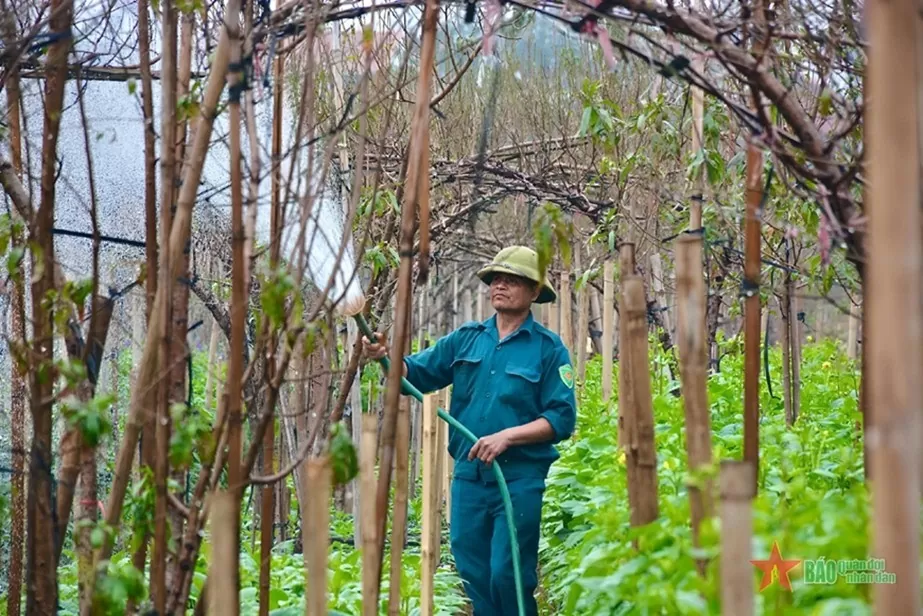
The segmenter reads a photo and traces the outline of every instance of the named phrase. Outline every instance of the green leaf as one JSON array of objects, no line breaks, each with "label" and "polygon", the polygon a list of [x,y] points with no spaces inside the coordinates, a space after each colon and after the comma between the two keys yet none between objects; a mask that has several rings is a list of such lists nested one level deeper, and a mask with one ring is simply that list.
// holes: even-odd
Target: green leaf
[{"label": "green leaf", "polygon": [[338,422],[331,427],[329,451],[332,464],[335,485],[343,485],[349,483],[358,473],[359,469],[357,452],[354,444],[342,422]]}]

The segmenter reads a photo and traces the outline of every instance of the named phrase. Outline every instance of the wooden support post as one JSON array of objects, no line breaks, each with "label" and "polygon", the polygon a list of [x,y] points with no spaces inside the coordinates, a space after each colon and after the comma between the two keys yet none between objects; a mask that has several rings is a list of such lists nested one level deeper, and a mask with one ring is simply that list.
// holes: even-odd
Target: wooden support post
[{"label": "wooden support post", "polygon": [[854,360],[859,357],[858,349],[859,341],[859,336],[861,321],[861,306],[857,303],[850,304],[850,312],[848,324],[847,349],[847,354],[849,358]]},{"label": "wooden support post", "polygon": [[745,359],[744,376],[744,432],[743,459],[753,463],[759,476],[759,396],[761,329],[760,315],[761,311],[760,284],[760,216],[760,205],[762,197],[762,153],[756,144],[752,142],[747,147],[746,204],[745,231],[745,254],[743,292],[746,298],[744,302],[745,327],[744,334]]},{"label": "wooden support post", "polygon": [[363,413],[361,419],[362,429],[360,447],[360,503],[362,511],[361,519],[362,533],[362,616],[378,616],[379,612],[376,600],[378,584],[375,574],[376,549],[377,550],[375,496],[377,484],[375,472],[378,438],[378,416],[374,413]]},{"label": "wooden support post", "polygon": [[651,254],[649,258],[651,271],[651,284],[654,295],[661,310],[661,320],[665,331],[669,338],[673,340],[674,330],[672,312],[669,306],[664,280],[664,276],[661,256],[659,252],[655,249]]},{"label": "wooden support post", "polygon": [[[707,372],[708,360],[706,310],[706,291],[703,268],[702,235],[683,235],[677,240],[675,248],[676,261],[677,305],[677,322],[676,339],[680,357],[679,365],[686,424],[686,445],[689,467],[693,471],[711,463],[712,453],[709,408],[707,392]],[[712,514],[711,484],[705,484],[702,490],[695,486],[688,486],[692,521],[693,546],[699,547],[699,530],[702,520]],[[705,563],[700,561],[699,566],[700,574],[705,572]]]},{"label": "wooden support post", "polygon": [[[589,295],[590,290],[585,285],[576,290],[578,310],[577,327],[574,338],[576,347],[577,369],[577,376],[578,382],[582,386],[585,380],[585,370],[587,358],[587,344],[589,325]],[[578,248],[576,253],[577,275],[582,276],[584,272],[581,266],[581,259],[582,249]]]},{"label": "wooden support post", "polygon": [[[438,565],[441,536],[441,526],[443,503],[445,488],[445,475],[447,440],[447,424],[437,416],[434,419],[434,428],[436,435],[436,440],[434,453],[435,457],[435,488],[433,496],[435,509],[433,530],[435,534],[434,540],[435,552],[434,573]],[[439,408],[445,408],[449,390],[442,390],[437,395],[437,403]]]},{"label": "wooden support post", "polygon": [[[864,129],[868,180],[864,213],[869,217],[865,249],[865,309],[868,317],[865,341],[868,410],[872,418],[866,434],[871,461],[873,557],[884,559],[887,572],[895,576],[895,583],[874,585],[874,614],[919,614],[921,609],[920,572],[920,454],[923,400],[923,314],[921,308],[923,273],[920,198],[920,54],[921,26],[918,2],[911,0],[870,3],[866,9],[867,35],[870,47]],[[895,323],[895,310],[900,309],[900,321]]]},{"label": "wooden support post", "polygon": [[559,296],[561,301],[560,306],[560,333],[563,343],[571,352],[572,356],[576,354],[574,345],[573,324],[573,306],[571,293],[570,274],[569,270],[562,270],[560,277],[560,283]]},{"label": "wooden support post", "polygon": [[[440,419],[439,422],[442,432],[440,439],[442,444],[443,468],[443,486],[444,508],[446,526],[448,527],[450,523],[451,511],[451,486],[454,467],[454,461],[449,452],[448,446],[449,434],[449,424]],[[444,408],[449,411],[450,398],[448,390],[446,391]]]},{"label": "wooden support post", "polygon": [[792,404],[792,356],[793,322],[794,316],[792,310],[792,289],[791,274],[787,272],[783,286],[782,296],[779,300],[780,313],[783,326],[780,338],[782,350],[783,403],[787,426],[793,425],[795,420]]},{"label": "wooden support post", "polygon": [[631,406],[622,410],[627,430],[624,435],[631,526],[640,526],[656,520],[659,512],[656,466],[656,456],[649,362],[647,311],[642,277],[631,275],[622,279],[622,305],[623,315],[622,325],[627,335],[627,348],[623,351],[621,364],[630,366],[628,387],[631,391]]},{"label": "wooden support post", "polygon": [[304,507],[305,515],[302,522],[303,557],[306,569],[305,616],[327,616],[327,585],[329,538],[329,512],[332,487],[332,470],[328,456],[306,460],[305,485],[304,494],[309,495],[308,502]]},{"label": "wooden support post", "polygon": [[[614,262],[608,258],[604,263],[603,294],[602,318],[603,324],[602,343],[602,392],[603,402],[608,404],[611,399],[612,391],[613,356],[614,336],[613,326],[614,312]],[[620,407],[623,393],[619,392]],[[622,368],[620,361],[620,373]]]},{"label": "wooden support post", "polygon": [[435,543],[436,534],[433,529],[434,525],[438,525],[438,513],[435,509],[437,484],[437,477],[435,473],[436,446],[437,442],[436,425],[438,418],[436,412],[437,398],[435,394],[424,395],[423,408],[423,417],[422,462],[423,466],[421,552],[421,583],[420,616],[434,616],[434,582],[435,566],[437,562],[438,547]]},{"label": "wooden support post", "polygon": [[561,332],[559,303],[548,303],[543,305],[543,308],[546,312],[548,321],[546,327],[551,331],[559,334]]},{"label": "wooden support post", "polygon": [[401,582],[403,575],[402,557],[406,536],[406,526],[408,506],[408,482],[410,449],[409,445],[410,427],[410,397],[402,396],[399,401],[399,409],[396,438],[397,444],[397,451],[395,459],[395,471],[396,477],[394,503],[392,521],[391,554],[391,575],[389,587],[389,616],[399,616],[401,604]]},{"label": "wooden support post", "polygon": [[721,614],[728,616],[752,616],[754,612],[753,570],[749,563],[752,557],[751,543],[752,539],[752,501],[756,493],[755,468],[752,463],[744,461],[722,461],[720,472],[721,551],[720,556]]},{"label": "wooden support post", "polygon": [[472,290],[470,284],[464,288],[462,305],[463,309],[463,322],[469,322],[473,320],[472,309],[473,300],[472,295]]},{"label": "wooden support post", "polygon": [[211,497],[211,512],[210,516],[212,552],[209,562],[209,572],[210,588],[206,598],[208,616],[220,616],[239,613],[239,573],[235,568],[237,554],[238,538],[236,527],[236,515],[239,502],[231,492],[217,491]]}]

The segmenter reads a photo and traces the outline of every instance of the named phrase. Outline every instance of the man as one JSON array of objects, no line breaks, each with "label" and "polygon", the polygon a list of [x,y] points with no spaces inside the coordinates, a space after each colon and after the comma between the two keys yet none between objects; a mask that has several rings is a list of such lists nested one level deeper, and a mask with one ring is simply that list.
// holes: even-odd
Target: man
[{"label": "man", "polygon": [[[496,314],[486,321],[467,323],[437,341],[432,347],[404,359],[404,375],[424,394],[452,385],[450,414],[479,438],[474,445],[450,426],[448,449],[455,461],[451,503],[451,550],[476,616],[515,616],[518,612],[510,541],[503,502],[491,464],[497,460],[506,479],[514,511],[527,616],[536,616],[537,560],[543,495],[548,468],[559,456],[554,444],[570,437],[575,429],[576,411],[573,371],[569,353],[559,337],[532,319],[531,304],[555,302],[556,294],[546,277],[539,277],[537,253],[527,247],[515,246],[501,250],[492,262],[478,272],[479,278],[490,287],[490,300]],[[388,354],[387,345],[362,339],[366,356],[378,359]]]}]

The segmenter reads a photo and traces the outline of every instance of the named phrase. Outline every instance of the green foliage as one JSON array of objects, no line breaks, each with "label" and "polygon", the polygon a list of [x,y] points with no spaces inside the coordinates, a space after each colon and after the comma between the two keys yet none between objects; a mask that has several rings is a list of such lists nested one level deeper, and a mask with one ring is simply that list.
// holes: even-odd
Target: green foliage
[{"label": "green foliage", "polygon": [[84,402],[73,396],[69,396],[62,401],[61,408],[62,414],[70,427],[76,427],[85,443],[91,447],[97,447],[100,443],[112,430],[111,413],[111,407],[115,400],[113,395],[106,394],[95,396],[88,401]]},{"label": "green foliage", "polygon": [[560,253],[565,266],[570,266],[571,254],[571,239],[573,235],[573,224],[555,204],[547,203],[537,212],[533,225],[534,247],[538,256],[538,264],[539,274],[544,276],[553,259],[556,250]]},{"label": "green foliage", "polygon": [[[690,530],[684,424],[682,401],[669,393],[677,384],[659,367],[652,375],[658,467],[660,518],[643,528],[630,528],[624,453],[617,446],[617,395],[610,406],[601,402],[600,365],[597,359],[588,365],[586,382],[581,392],[577,437],[560,447],[562,455],[549,476],[543,523],[541,558],[549,614],[719,614],[720,525],[715,517],[703,524],[701,550],[693,550]],[[858,373],[836,344],[828,341],[804,347],[801,417],[791,429],[785,426],[780,380],[780,351],[770,350],[773,396],[762,380],[759,495],[754,503],[754,558],[765,558],[776,540],[785,558],[865,558],[868,550],[868,494],[863,480],[860,414],[857,408]],[[760,572],[747,562],[730,565],[752,568],[758,614],[867,614],[870,587],[858,585],[804,586],[800,567],[791,572],[794,592],[789,593],[776,584],[758,593]],[[742,447],[742,358],[739,353],[727,356],[709,382],[714,461],[740,458]],[[710,559],[706,577],[700,577],[694,568],[697,555]],[[652,351],[652,366],[663,366],[659,351]]]},{"label": "green foliage", "polygon": [[343,422],[339,422],[330,427],[329,454],[331,459],[334,479],[334,485],[345,485],[358,475],[359,467],[357,450]]}]

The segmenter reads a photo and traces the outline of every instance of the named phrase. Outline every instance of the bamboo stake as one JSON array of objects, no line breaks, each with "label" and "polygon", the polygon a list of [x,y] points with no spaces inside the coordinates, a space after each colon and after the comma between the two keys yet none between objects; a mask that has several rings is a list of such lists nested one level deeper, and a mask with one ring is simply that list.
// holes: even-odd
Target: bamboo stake
[{"label": "bamboo stake", "polygon": [[376,488],[375,469],[377,448],[378,422],[377,414],[372,413],[363,413],[360,449],[360,496],[362,536],[362,616],[379,616],[376,593],[379,583],[374,574],[375,570],[374,563],[376,559],[375,550],[377,550],[375,501],[374,497]]},{"label": "bamboo stake", "polygon": [[559,334],[561,333],[561,316],[558,303],[549,303],[544,305],[543,309],[547,311],[548,319],[547,328],[553,332]]},{"label": "bamboo stake", "polygon": [[[791,390],[793,423],[800,415],[800,365],[802,342],[802,337],[801,322],[799,316],[801,308],[800,306],[801,302],[798,292],[792,292],[790,296],[793,318],[792,322],[791,361]],[[804,289],[806,285],[800,285],[797,289]]]},{"label": "bamboo stake", "polygon": [[649,364],[647,314],[642,277],[631,275],[622,278],[623,327],[626,331],[627,346],[624,350],[621,365],[627,364],[631,367],[629,387],[632,393],[632,406],[625,409],[624,415],[628,430],[624,436],[626,445],[626,463],[628,478],[628,497],[631,511],[630,522],[632,526],[640,526],[651,522],[657,518],[659,513],[657,491],[656,460],[653,413]]},{"label": "bamboo stake", "polygon": [[306,463],[304,494],[312,496],[303,510],[306,514],[303,518],[303,554],[306,570],[305,616],[327,616],[327,585],[329,538],[329,513],[332,485],[332,471],[329,458],[325,456],[309,459]]},{"label": "bamboo stake", "polygon": [[[867,369],[867,396],[873,423],[866,435],[871,451],[872,518],[873,556],[884,559],[888,572],[896,577],[895,583],[874,585],[874,613],[879,614],[919,614],[921,608],[920,575],[920,415],[923,405],[923,315],[921,309],[923,266],[920,201],[920,171],[919,96],[921,27],[918,2],[899,0],[890,3],[874,2],[867,6],[867,30],[870,49],[865,114],[865,134],[868,182],[865,214],[869,217],[866,255]],[[895,307],[901,307],[900,327],[894,321]]]},{"label": "bamboo stake", "polygon": [[745,256],[743,292],[746,298],[744,302],[745,329],[744,341],[745,353],[744,406],[744,444],[743,459],[754,463],[758,477],[759,471],[759,385],[761,332],[760,327],[760,316],[761,310],[759,289],[760,285],[760,206],[762,198],[761,178],[762,174],[762,153],[751,140],[747,149],[746,208],[745,231]]},{"label": "bamboo stake", "polygon": [[792,385],[791,372],[792,368],[791,353],[792,334],[790,285],[786,282],[783,287],[782,296],[779,301],[783,330],[780,339],[782,349],[783,403],[787,426],[791,426],[794,422],[794,416],[792,412]]},{"label": "bamboo stake", "polygon": [[[709,407],[707,392],[707,370],[708,358],[706,312],[706,290],[703,269],[702,235],[683,235],[676,242],[677,323],[677,343],[680,356],[679,366],[686,423],[686,443],[689,467],[692,472],[710,463],[712,458]],[[688,486],[692,521],[693,545],[699,547],[699,531],[702,520],[712,514],[711,485],[707,482],[701,490],[695,485]],[[705,574],[705,562],[699,561],[699,572]]]},{"label": "bamboo stake", "polygon": [[[586,286],[582,286],[577,290],[578,318],[577,328],[575,336],[578,381],[582,387],[585,380],[585,370],[587,358],[587,342],[589,326],[589,290]],[[581,277],[584,273],[581,262],[582,248],[578,246],[575,256],[576,271]]]},{"label": "bamboo stake", "polygon": [[[442,431],[440,438],[442,445],[441,453],[442,457],[443,481],[444,516],[447,528],[450,524],[451,512],[451,487],[454,465],[454,461],[450,454],[448,449],[449,431],[449,426],[447,422],[438,422]],[[445,403],[444,407],[448,412],[450,396],[447,391],[445,398]]]},{"label": "bamboo stake", "polygon": [[861,320],[861,309],[859,304],[854,303],[850,305],[850,312],[848,324],[847,349],[847,354],[849,358],[854,360],[858,358],[858,348],[859,332]]},{"label": "bamboo stake", "polygon": [[[613,324],[614,316],[614,262],[608,258],[604,263],[603,296],[602,317],[603,323],[602,346],[602,395],[604,403],[608,404],[612,396],[613,350],[614,338]],[[620,379],[620,402],[622,395]],[[620,375],[623,369],[620,361]]]},{"label": "bamboo stake", "polygon": [[438,522],[438,513],[435,509],[435,500],[434,495],[437,488],[437,478],[435,472],[436,449],[437,443],[436,424],[437,418],[436,414],[437,396],[433,394],[424,395],[423,406],[423,423],[422,456],[423,468],[421,550],[421,577],[420,616],[434,616],[434,594],[435,554],[437,550],[433,528]]},{"label": "bamboo stake", "polygon": [[565,346],[574,354],[575,349],[574,345],[573,324],[573,307],[570,282],[570,272],[566,270],[562,270],[560,277],[560,290],[561,304],[560,311],[561,337]]},{"label": "bamboo stake", "polygon": [[237,518],[239,514],[239,500],[232,492],[220,491],[211,496],[211,519],[212,553],[209,562],[209,578],[213,583],[206,599],[208,606],[208,616],[221,616],[239,612],[239,594],[237,580],[238,573],[235,566],[238,551]]},{"label": "bamboo stake", "polygon": [[396,480],[392,524],[389,596],[389,616],[399,616],[401,604],[402,555],[406,537],[406,527],[408,504],[408,490],[410,418],[410,398],[404,395],[400,400],[396,438],[397,444],[397,451],[395,461],[396,473]]},{"label": "bamboo stake", "polygon": [[[435,552],[434,573],[438,565],[441,536],[441,527],[444,491],[445,487],[445,468],[447,423],[435,419],[436,443],[434,454],[435,458],[435,489],[433,494],[435,513],[435,521],[433,528],[435,535],[434,540]],[[438,407],[446,408],[447,390],[443,390],[438,393],[437,401]]]},{"label": "bamboo stake", "polygon": [[755,469],[752,463],[744,461],[727,461],[721,461],[720,483],[721,551],[720,555],[721,569],[721,613],[728,616],[753,616],[754,607],[753,570],[747,565],[752,557],[752,500],[756,494]]},{"label": "bamboo stake", "polygon": [[[690,86],[692,97],[692,132],[691,147],[693,156],[704,155],[704,92],[701,88]],[[705,165],[704,160],[697,171],[695,181],[695,189],[690,206],[690,213],[689,230],[697,230],[702,228],[702,204],[704,196],[705,176]],[[697,57],[692,60],[692,69],[701,75],[704,68],[704,59]]]}]

